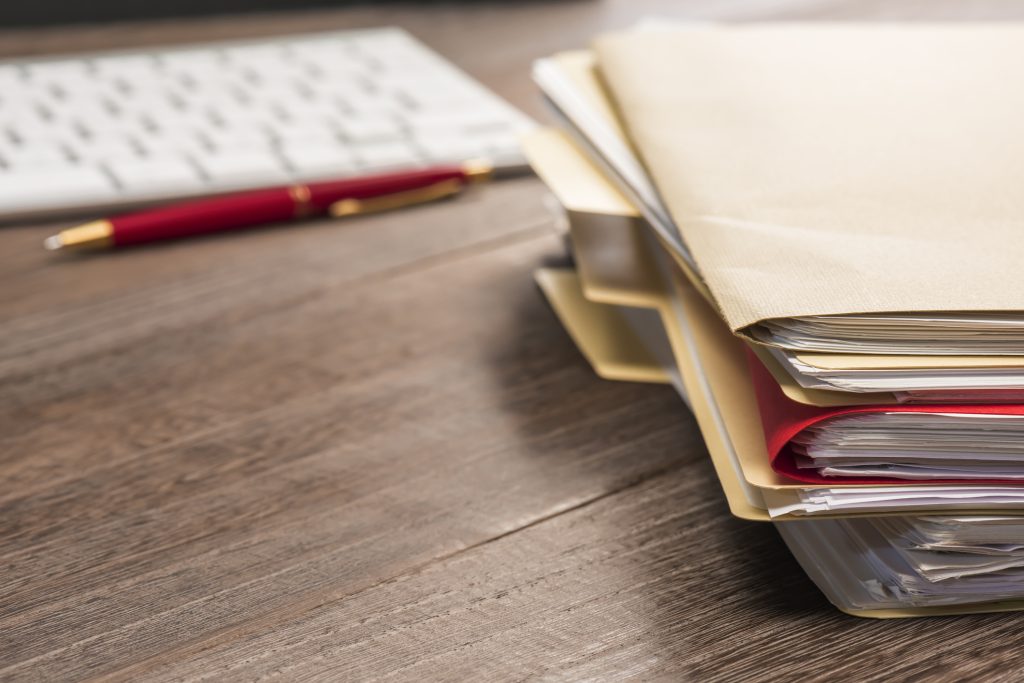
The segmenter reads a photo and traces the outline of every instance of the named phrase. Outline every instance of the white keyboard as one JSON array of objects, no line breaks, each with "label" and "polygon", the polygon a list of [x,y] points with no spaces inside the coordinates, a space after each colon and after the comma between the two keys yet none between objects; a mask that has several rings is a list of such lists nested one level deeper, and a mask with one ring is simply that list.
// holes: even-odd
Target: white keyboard
[{"label": "white keyboard", "polygon": [[0,220],[119,207],[275,185],[485,157],[500,170],[525,170],[517,139],[533,122],[400,29],[381,29],[307,35],[254,42],[210,44],[143,52],[97,54],[39,61],[0,62]]}]

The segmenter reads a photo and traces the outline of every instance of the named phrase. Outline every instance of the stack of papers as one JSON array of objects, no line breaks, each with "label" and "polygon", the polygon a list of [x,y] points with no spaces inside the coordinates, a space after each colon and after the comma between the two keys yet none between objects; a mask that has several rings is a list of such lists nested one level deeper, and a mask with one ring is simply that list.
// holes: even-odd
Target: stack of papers
[{"label": "stack of papers", "polygon": [[796,467],[815,471],[825,476],[883,477],[914,480],[949,479],[1024,479],[1024,415],[949,413],[911,412],[878,412],[845,414],[818,422],[801,431],[791,441]]},{"label": "stack of papers", "polygon": [[593,50],[558,55],[538,62],[533,73],[561,129],[534,132],[525,143],[532,165],[567,210],[575,269],[538,271],[537,280],[565,326],[600,375],[612,379],[672,383],[696,416],[732,512],[741,518],[773,521],[809,575],[840,609],[863,616],[899,616],[1024,608],[1024,339],[1024,282],[1012,276],[1016,251],[1024,246],[1024,199],[1014,188],[1024,144],[1015,131],[1024,114],[1024,93],[1004,94],[1024,53],[1024,28],[1009,26],[752,26],[634,30],[597,38]]},{"label": "stack of papers", "polygon": [[881,517],[876,520],[876,524],[887,530],[888,535],[898,539],[897,544],[907,549],[932,550],[951,552],[969,552],[992,555],[1023,552],[1024,548],[1018,541],[1024,533],[1024,517],[942,517],[937,516],[928,518],[906,517]]},{"label": "stack of papers", "polygon": [[828,351],[853,353],[941,355],[1016,355],[1024,348],[1024,316],[1011,313],[942,315],[933,313],[928,315],[848,315],[814,316],[765,320],[751,330],[754,336],[765,343],[795,351]]},{"label": "stack of papers", "polygon": [[1022,359],[1017,357],[965,356],[956,357],[957,367],[948,367],[949,358],[940,362],[917,356],[883,356],[840,354],[799,354],[774,347],[765,347],[762,353],[771,356],[775,365],[795,383],[806,389],[834,390],[857,393],[889,392],[900,402],[925,402],[964,401],[997,402],[1001,400],[1024,400],[1024,365],[1016,366]]},{"label": "stack of papers", "polygon": [[[832,602],[848,605],[847,611],[867,616],[891,613],[894,604],[909,608],[905,615],[981,610],[987,606],[995,610],[1016,608],[1013,601],[1020,600],[1021,582],[1024,578],[1024,555],[1009,553],[994,555],[985,551],[992,546],[970,545],[955,551],[941,551],[905,546],[909,539],[898,529],[890,529],[884,518],[825,520],[811,524],[778,525],[780,533],[810,576]],[[920,518],[921,525],[941,526],[941,522]]]}]

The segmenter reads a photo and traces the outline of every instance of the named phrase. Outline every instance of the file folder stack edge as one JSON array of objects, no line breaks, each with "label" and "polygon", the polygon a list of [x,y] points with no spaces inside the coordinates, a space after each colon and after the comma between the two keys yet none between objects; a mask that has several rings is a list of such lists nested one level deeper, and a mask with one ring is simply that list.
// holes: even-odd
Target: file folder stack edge
[{"label": "file folder stack edge", "polygon": [[[1003,474],[976,484],[933,478],[922,486],[919,477],[931,467],[920,465],[912,422],[922,413],[954,435],[962,431],[955,414],[968,408],[951,396],[956,412],[890,391],[861,392],[801,385],[770,347],[738,336],[723,322],[693,260],[680,250],[670,222],[639,200],[641,196],[607,158],[608,147],[586,135],[567,117],[564,101],[554,107],[566,130],[536,130],[525,143],[530,162],[567,211],[575,270],[538,270],[537,281],[573,339],[599,375],[609,379],[672,383],[696,416],[732,514],[748,520],[772,521],[810,577],[839,609],[858,616],[897,617],[1023,609],[1024,554],[1013,540],[1024,528],[1024,489],[1005,483]],[[910,460],[893,464],[881,458],[870,459],[841,440],[833,443],[835,430],[815,417],[839,410],[864,423],[865,406],[875,406],[909,424],[904,439]],[[589,53],[574,53],[538,64],[538,81],[551,100],[551,72],[571,79],[578,92],[604,97]],[[810,431],[818,441],[805,436],[783,449],[774,444],[763,404],[787,405],[787,421],[820,425]],[[1004,451],[1016,449],[1013,431],[1020,404],[1003,402],[1001,431],[988,429],[994,461],[983,466],[1001,468]],[[580,112],[613,112],[605,99],[580,107]],[[938,472],[959,472],[962,454],[956,452]],[[896,466],[913,478],[898,482],[883,476]],[[992,361],[977,356],[965,359],[965,366],[984,368]],[[902,361],[881,357],[874,364],[884,367]],[[830,474],[836,470],[855,477],[845,481]],[[977,413],[992,413],[989,405],[976,406]],[[843,357],[824,357],[840,367]]]}]

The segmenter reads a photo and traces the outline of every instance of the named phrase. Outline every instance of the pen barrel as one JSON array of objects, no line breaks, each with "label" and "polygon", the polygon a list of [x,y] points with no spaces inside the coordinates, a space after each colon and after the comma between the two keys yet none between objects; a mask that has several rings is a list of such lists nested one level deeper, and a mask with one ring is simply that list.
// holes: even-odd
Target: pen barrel
[{"label": "pen barrel", "polygon": [[416,190],[448,180],[457,179],[466,183],[466,173],[463,167],[458,165],[444,165],[421,169],[379,174],[334,181],[308,183],[305,187],[309,189],[310,202],[317,212],[326,212],[330,204],[347,199],[368,199]]},{"label": "pen barrel", "polygon": [[472,179],[463,166],[447,165],[414,170],[379,174],[334,181],[312,183],[244,192],[115,217],[109,221],[114,225],[111,240],[115,247],[187,237],[232,230],[326,214],[331,204],[348,199],[363,200],[408,192],[451,180],[467,183]]},{"label": "pen barrel", "polygon": [[186,203],[154,210],[119,216],[111,220],[113,227],[112,241],[114,245],[119,246],[174,239],[250,227],[261,224],[290,220],[296,217],[296,201],[289,188],[276,188],[247,192]]}]

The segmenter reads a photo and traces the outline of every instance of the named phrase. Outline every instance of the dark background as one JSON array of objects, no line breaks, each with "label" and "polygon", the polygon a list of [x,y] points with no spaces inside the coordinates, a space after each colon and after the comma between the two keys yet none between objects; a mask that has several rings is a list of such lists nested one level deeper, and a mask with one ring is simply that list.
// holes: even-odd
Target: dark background
[{"label": "dark background", "polygon": [[416,6],[453,4],[436,2],[353,2],[349,0],[0,0],[0,27],[11,27],[56,24],[103,22],[157,18],[195,16],[269,11],[341,7],[364,5]]}]

